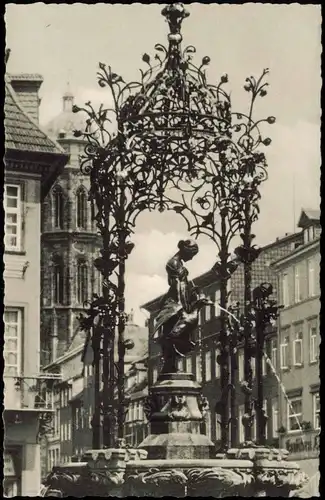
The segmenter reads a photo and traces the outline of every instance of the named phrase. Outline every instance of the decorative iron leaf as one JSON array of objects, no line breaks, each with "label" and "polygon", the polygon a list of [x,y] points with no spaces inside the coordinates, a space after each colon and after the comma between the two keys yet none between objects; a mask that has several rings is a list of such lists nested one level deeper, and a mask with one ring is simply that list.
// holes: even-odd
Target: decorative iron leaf
[{"label": "decorative iron leaf", "polygon": [[150,65],[150,56],[146,53],[145,53],[142,58],[143,61],[149,65]]},{"label": "decorative iron leaf", "polygon": [[210,213],[203,217],[202,218],[203,221],[202,224],[203,227],[206,227],[212,224],[213,224],[214,217],[214,213],[212,210]]},{"label": "decorative iron leaf", "polygon": [[202,60],[202,65],[208,65],[211,61],[210,57],[206,56],[204,56]]},{"label": "decorative iron leaf", "polygon": [[180,213],[184,211],[185,207],[180,205],[173,207],[173,209],[175,212],[180,214]]}]

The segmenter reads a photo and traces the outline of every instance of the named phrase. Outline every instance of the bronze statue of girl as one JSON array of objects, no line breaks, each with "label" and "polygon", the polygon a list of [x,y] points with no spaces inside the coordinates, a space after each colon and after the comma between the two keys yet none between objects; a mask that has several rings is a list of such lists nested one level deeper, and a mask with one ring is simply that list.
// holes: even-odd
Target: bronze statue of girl
[{"label": "bronze statue of girl", "polygon": [[201,294],[196,286],[192,282],[188,280],[188,271],[183,263],[190,261],[198,253],[199,249],[197,243],[193,240],[188,240],[181,240],[178,244],[178,252],[167,262],[166,269],[168,277],[169,290],[162,300],[160,310],[157,316],[155,328],[154,332],[162,348],[162,354],[164,361],[163,372],[177,372],[177,357],[184,357],[192,350],[195,345],[193,335],[198,324],[198,316],[200,309],[204,306],[213,303]]}]

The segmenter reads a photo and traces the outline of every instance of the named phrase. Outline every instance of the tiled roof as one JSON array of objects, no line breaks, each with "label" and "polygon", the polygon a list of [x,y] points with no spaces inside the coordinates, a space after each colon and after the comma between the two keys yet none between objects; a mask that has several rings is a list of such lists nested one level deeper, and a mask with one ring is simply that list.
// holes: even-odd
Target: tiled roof
[{"label": "tiled roof", "polygon": [[22,108],[14,91],[7,79],[5,86],[5,100],[4,109],[5,117],[4,121],[5,129],[5,146],[6,150],[23,151],[27,152],[65,155],[64,150],[45,133]]},{"label": "tiled roof", "polygon": [[320,210],[316,210],[315,208],[303,208],[301,211],[302,214],[305,214],[308,219],[315,220],[319,220],[320,218]]},{"label": "tiled roof", "polygon": [[148,350],[148,329],[134,324],[126,324],[125,331],[125,338],[133,340],[134,344],[134,348],[126,353],[130,355],[135,359],[139,360],[145,356]]},{"label": "tiled roof", "polygon": [[73,351],[73,350],[82,345],[84,345],[84,344],[86,340],[87,334],[82,330],[78,327],[77,329],[72,336],[72,338],[69,346],[67,350],[67,352]]},{"label": "tiled roof", "polygon": [[[131,323],[127,323],[125,327],[125,331],[124,333],[125,339],[129,339],[133,340],[134,344],[134,348],[126,352],[126,358],[130,362],[134,362],[138,361],[142,359],[147,355],[148,351],[148,329]],[[82,363],[84,360],[89,348],[91,349],[91,340],[90,336],[83,337],[83,341],[84,347],[82,355]],[[115,338],[116,346],[118,341],[118,340],[117,334]],[[80,336],[78,340],[79,345],[82,337]],[[76,348],[76,345],[73,347]],[[69,346],[69,350],[71,349]]]},{"label": "tiled roof", "polygon": [[317,222],[319,223],[320,219],[320,210],[314,209],[304,209],[303,207],[298,223],[298,227],[304,229],[312,224],[312,223]]},{"label": "tiled roof", "polygon": [[306,209],[304,210],[306,214],[310,219],[315,220],[319,220],[320,218],[320,210],[310,209]]},{"label": "tiled roof", "polygon": [[8,75],[8,76],[11,82],[12,80],[19,81],[29,81],[27,82],[33,81],[38,82],[42,82],[44,81],[42,75],[38,74],[31,74],[25,73],[21,73],[19,74],[12,74]]},{"label": "tiled roof", "polygon": [[125,390],[126,394],[130,395],[144,390],[148,385],[148,380],[147,375],[141,382],[133,384],[133,385]]}]

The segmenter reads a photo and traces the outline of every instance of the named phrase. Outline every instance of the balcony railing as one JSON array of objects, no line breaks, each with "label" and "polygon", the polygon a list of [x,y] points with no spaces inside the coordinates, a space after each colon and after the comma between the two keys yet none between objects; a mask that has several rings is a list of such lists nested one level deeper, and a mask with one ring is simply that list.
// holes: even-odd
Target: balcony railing
[{"label": "balcony railing", "polygon": [[31,377],[25,376],[17,377],[4,374],[4,406],[5,410],[23,411],[24,410],[53,411],[54,409],[52,396],[52,392],[46,388],[46,379],[41,376]]}]

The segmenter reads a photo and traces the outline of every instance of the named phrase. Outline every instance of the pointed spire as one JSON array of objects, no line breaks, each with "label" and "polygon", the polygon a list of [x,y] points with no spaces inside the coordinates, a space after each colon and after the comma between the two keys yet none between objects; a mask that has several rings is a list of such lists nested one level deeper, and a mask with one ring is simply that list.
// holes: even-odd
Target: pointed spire
[{"label": "pointed spire", "polygon": [[67,85],[67,90],[63,96],[63,110],[65,111],[72,112],[72,108],[74,103],[74,96],[70,89],[70,83],[68,80]]}]

